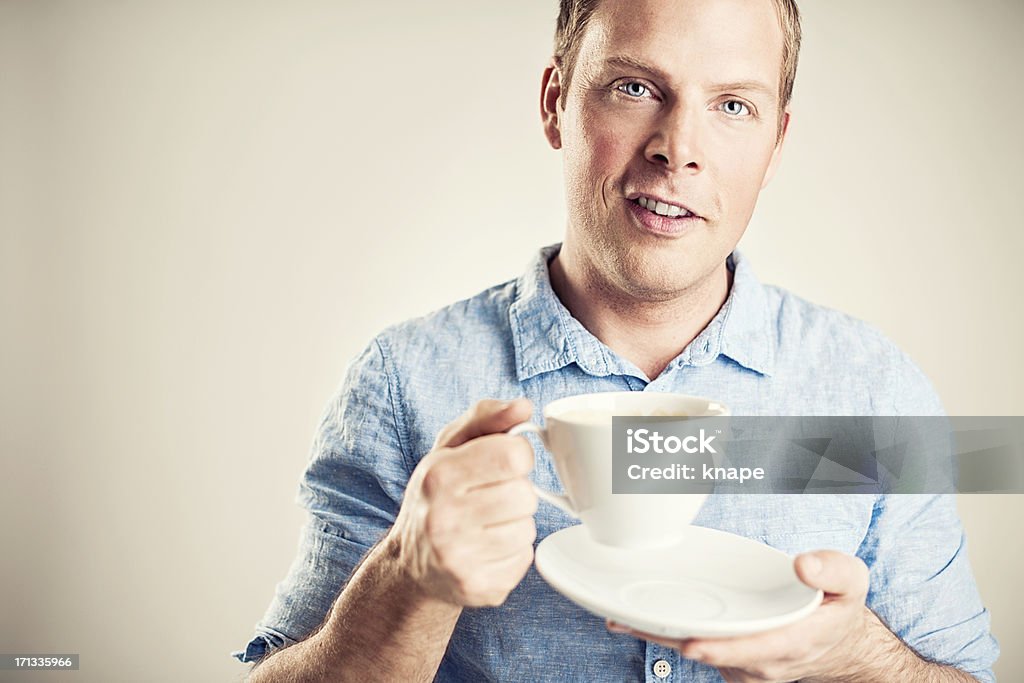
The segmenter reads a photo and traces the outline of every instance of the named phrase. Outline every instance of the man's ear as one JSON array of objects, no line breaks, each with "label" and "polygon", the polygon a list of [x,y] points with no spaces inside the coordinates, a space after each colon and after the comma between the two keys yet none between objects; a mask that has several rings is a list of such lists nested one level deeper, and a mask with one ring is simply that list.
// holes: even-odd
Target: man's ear
[{"label": "man's ear", "polygon": [[553,60],[543,72],[540,104],[541,108],[541,114],[545,135],[553,149],[560,149],[562,145],[561,140],[559,111],[559,102],[562,93],[561,76],[561,68],[556,60]]},{"label": "man's ear", "polygon": [[791,114],[788,107],[783,114],[776,145],[773,151],[761,185],[761,189],[767,186],[773,177],[781,161],[781,155],[787,132]]}]

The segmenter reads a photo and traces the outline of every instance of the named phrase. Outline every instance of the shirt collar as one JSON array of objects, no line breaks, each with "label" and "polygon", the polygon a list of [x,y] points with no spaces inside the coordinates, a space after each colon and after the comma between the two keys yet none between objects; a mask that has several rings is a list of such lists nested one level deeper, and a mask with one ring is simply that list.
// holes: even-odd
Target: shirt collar
[{"label": "shirt collar", "polygon": [[[541,248],[517,283],[515,297],[508,311],[516,355],[517,375],[519,381],[575,363],[588,374],[602,376],[613,374],[632,375],[642,379],[648,379],[634,364],[614,353],[581,325],[563,305],[551,287],[548,266],[550,260],[559,251],[561,243]],[[735,251],[728,259],[727,265],[734,273],[732,289],[723,306],[709,324],[669,365],[668,370],[688,365],[700,366],[710,364],[720,355],[724,355],[743,366],[768,376],[774,369],[774,335],[771,330],[765,288],[754,276],[746,259]]]},{"label": "shirt collar", "polygon": [[776,332],[770,312],[768,296],[765,287],[755,276],[748,260],[737,250],[728,257],[727,264],[734,274],[732,288],[726,301],[716,318],[721,317],[723,330],[719,349],[721,353],[747,368],[765,375],[773,374],[775,366],[775,346]]}]

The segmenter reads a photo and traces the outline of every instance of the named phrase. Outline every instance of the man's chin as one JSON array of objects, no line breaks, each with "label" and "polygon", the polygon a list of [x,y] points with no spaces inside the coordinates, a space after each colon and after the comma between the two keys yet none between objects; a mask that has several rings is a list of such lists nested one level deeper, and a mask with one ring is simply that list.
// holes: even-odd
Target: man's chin
[{"label": "man's chin", "polygon": [[672,272],[660,271],[652,272],[646,269],[638,271],[634,270],[628,270],[619,273],[620,286],[624,293],[638,301],[653,303],[668,302],[677,299],[691,289],[696,281],[692,273],[680,272],[676,268]]},{"label": "man's chin", "polygon": [[716,270],[715,265],[702,259],[693,259],[679,253],[665,254],[652,254],[646,251],[642,253],[632,253],[622,260],[616,269],[620,287],[625,293],[639,301],[664,302],[675,300],[707,285],[710,278]]}]

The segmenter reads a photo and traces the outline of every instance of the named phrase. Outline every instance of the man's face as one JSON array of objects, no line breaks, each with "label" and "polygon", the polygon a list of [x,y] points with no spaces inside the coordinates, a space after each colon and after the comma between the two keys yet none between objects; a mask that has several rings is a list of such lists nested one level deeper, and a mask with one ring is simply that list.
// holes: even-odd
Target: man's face
[{"label": "man's face", "polygon": [[[547,134],[554,147],[563,147],[569,221],[566,243],[586,268],[595,269],[605,284],[644,301],[671,300],[723,270],[725,260],[741,237],[752,214],[759,191],[772,175],[782,143],[779,128],[779,83],[783,35],[772,0],[605,0],[595,11],[583,35],[571,83],[564,95],[564,109],[551,110],[558,87],[557,75],[547,80],[542,102]],[[672,218],[658,215],[658,201],[689,209]]]}]

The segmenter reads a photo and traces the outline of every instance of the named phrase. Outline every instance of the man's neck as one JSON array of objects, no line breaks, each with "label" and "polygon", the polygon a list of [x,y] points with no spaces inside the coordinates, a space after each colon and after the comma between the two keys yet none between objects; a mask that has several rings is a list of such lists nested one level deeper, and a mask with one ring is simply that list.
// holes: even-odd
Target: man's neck
[{"label": "man's neck", "polygon": [[617,289],[597,274],[596,269],[587,269],[566,253],[559,253],[549,264],[550,279],[553,290],[568,310],[583,326],[608,347],[640,368],[650,380],[657,378],[665,368],[711,321],[724,303],[732,286],[732,273],[725,265],[692,287],[665,301],[644,300]]}]

